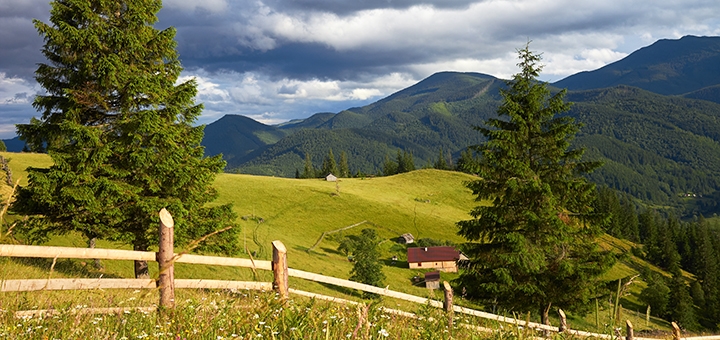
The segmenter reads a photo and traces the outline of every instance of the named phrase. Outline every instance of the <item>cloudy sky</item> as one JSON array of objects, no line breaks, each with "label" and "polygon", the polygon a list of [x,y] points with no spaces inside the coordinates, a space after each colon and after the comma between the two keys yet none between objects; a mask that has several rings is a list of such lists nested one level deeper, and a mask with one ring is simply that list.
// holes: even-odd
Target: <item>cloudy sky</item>
[{"label": "cloudy sky", "polygon": [[[204,102],[205,110],[199,122],[208,124],[226,114],[242,114],[266,123],[277,123],[321,112],[334,112],[371,103],[439,71],[472,71],[507,78],[516,71],[516,50],[532,39],[531,49],[543,53],[545,68],[541,79],[553,82],[580,71],[597,69],[659,39],[676,39],[686,35],[720,36],[720,1],[713,0],[392,0],[165,0],[157,28],[176,27],[179,52],[185,69],[182,78],[195,77],[199,84],[198,102]],[[32,24],[33,18],[48,22],[50,0],[0,0],[0,138],[12,138],[15,133],[14,124],[27,122],[37,114],[30,104],[34,96],[42,91],[33,79],[36,64],[44,61],[40,51],[42,43]]]}]

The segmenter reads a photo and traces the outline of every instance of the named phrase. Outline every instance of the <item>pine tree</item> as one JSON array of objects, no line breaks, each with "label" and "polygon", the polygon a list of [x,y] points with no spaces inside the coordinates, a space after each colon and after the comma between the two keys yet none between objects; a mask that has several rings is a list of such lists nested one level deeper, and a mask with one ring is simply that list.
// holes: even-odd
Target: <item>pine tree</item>
[{"label": "pine tree", "polygon": [[390,176],[398,173],[398,163],[393,162],[386,153],[382,169],[382,175],[386,176]]},{"label": "pine tree", "polygon": [[469,148],[460,153],[460,156],[455,167],[456,170],[461,172],[473,174],[477,173],[477,160],[473,156],[472,152]]},{"label": "pine tree", "polygon": [[347,178],[351,177],[351,173],[349,169],[348,160],[347,155],[345,151],[342,151],[340,157],[339,172],[339,176],[343,178]]},{"label": "pine tree", "polygon": [[470,259],[468,269],[461,274],[456,283],[466,290],[468,297],[490,303],[495,300],[501,307],[518,312],[536,310],[540,312],[543,322],[547,322],[550,306],[567,309],[582,308],[594,295],[597,277],[610,267],[612,261],[609,254],[598,249],[596,239],[602,231],[595,223],[586,223],[593,215],[590,206],[595,194],[595,186],[580,175],[596,168],[599,164],[580,161],[583,149],[569,150],[570,142],[580,128],[571,117],[554,115],[567,111],[570,105],[563,100],[566,90],[551,96],[546,84],[536,81],[540,71],[540,56],[530,51],[528,46],[519,51],[520,71],[508,83],[508,88],[500,91],[504,100],[498,110],[499,117],[486,121],[487,128],[476,128],[488,139],[484,144],[472,147],[481,157],[478,166],[480,179],[467,184],[478,200],[489,199],[493,205],[476,207],[471,212],[473,219],[458,222],[459,234],[468,240],[465,249]]},{"label": "pine tree", "polygon": [[321,176],[326,176],[329,174],[333,174],[337,176],[339,173],[337,166],[337,164],[331,148],[330,147],[328,154],[324,160],[322,164],[321,171]]},{"label": "pine tree", "polygon": [[697,236],[699,241],[694,258],[697,260],[696,276],[699,281],[703,291],[703,297],[704,303],[701,307],[704,325],[711,328],[715,328],[720,319],[720,293],[718,273],[717,251],[714,246],[712,240],[713,236],[709,231],[707,225],[703,222],[695,225]]},{"label": "pine tree", "polygon": [[449,169],[448,165],[445,159],[443,149],[441,148],[439,152],[438,158],[434,165],[435,170],[436,169],[445,170]]},{"label": "pine tree", "polygon": [[693,301],[689,293],[688,288],[683,277],[682,272],[678,269],[672,272],[673,275],[671,280],[670,289],[670,295],[668,305],[673,307],[669,311],[669,321],[675,321],[680,326],[685,329],[694,330],[698,328],[697,320],[693,306]]},{"label": "pine tree", "polygon": [[316,172],[314,166],[313,167],[311,156],[309,152],[305,152],[305,158],[304,169],[301,177],[304,178],[315,178],[316,176]]},{"label": "pine tree", "polygon": [[414,162],[412,153],[404,150],[402,152],[398,149],[396,160],[397,158],[397,168],[396,173],[403,173],[412,171],[416,169]]},{"label": "pine tree", "polygon": [[623,225],[622,231],[623,237],[631,241],[635,242],[639,242],[639,226],[638,215],[634,205],[631,199],[628,194],[623,194],[620,200],[620,210],[618,213],[618,218],[622,227]]},{"label": "pine tree", "polygon": [[5,141],[0,140],[0,152],[4,152],[7,151],[7,148],[4,142]]},{"label": "pine tree", "polygon": [[666,283],[664,278],[661,276],[652,272],[649,272],[648,276],[643,278],[648,283],[647,287],[642,290],[639,297],[641,301],[650,306],[652,314],[665,319],[669,313],[668,308],[670,289]]},{"label": "pine tree", "polygon": [[[89,240],[94,238],[124,241],[132,244],[134,249],[146,251],[157,238],[158,212],[163,206],[171,212],[176,223],[175,240],[178,246],[234,223],[235,216],[229,205],[206,207],[217,195],[212,185],[215,175],[226,166],[220,157],[203,157],[203,126],[193,126],[202,109],[193,99],[197,93],[195,80],[176,84],[182,68],[175,49],[174,28],[159,30],[154,28],[161,1],[137,2],[59,0],[52,2],[50,25],[35,20],[35,26],[44,39],[43,53],[49,61],[38,66],[35,77],[46,92],[36,97],[33,106],[41,112],[41,117],[18,127],[19,135],[35,150],[46,149],[54,164],[48,169],[29,168],[29,185],[21,189],[14,207],[17,213],[33,215],[21,228],[33,239],[42,239],[52,233],[80,232]],[[237,227],[212,237],[203,244],[207,250],[231,253],[240,250],[236,241]],[[147,276],[147,263],[136,262],[136,277]]]}]

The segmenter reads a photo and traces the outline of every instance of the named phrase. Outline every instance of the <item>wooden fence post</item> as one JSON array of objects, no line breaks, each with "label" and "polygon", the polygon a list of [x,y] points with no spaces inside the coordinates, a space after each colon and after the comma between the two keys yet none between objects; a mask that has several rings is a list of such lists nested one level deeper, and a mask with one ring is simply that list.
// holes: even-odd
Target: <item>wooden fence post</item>
[{"label": "wooden fence post", "polygon": [[633,324],[632,324],[630,320],[626,320],[626,340],[633,340],[634,338]]},{"label": "wooden fence post", "polygon": [[673,335],[673,339],[676,340],[680,340],[681,338],[681,332],[679,327],[675,322],[671,322],[671,325],[673,329],[672,333]]},{"label": "wooden fence post", "polygon": [[450,331],[450,335],[452,336],[454,311],[453,306],[453,291],[450,285],[446,280],[443,283],[444,295],[443,309],[447,312],[448,316],[448,327]]},{"label": "wooden fence post", "polygon": [[273,284],[273,288],[280,296],[281,300],[286,300],[289,296],[288,266],[287,259],[287,252],[286,248],[282,242],[276,239],[272,244],[273,251],[272,268],[274,276]]},{"label": "wooden fence post", "polygon": [[171,309],[175,307],[174,280],[174,221],[170,213],[164,207],[159,214],[160,218],[159,235],[159,251],[157,252],[156,259],[159,265],[159,277],[157,282],[160,292],[160,309]]},{"label": "wooden fence post", "polygon": [[563,333],[564,332],[568,329],[567,324],[566,315],[562,309],[558,309],[558,313],[560,318],[560,325],[558,331],[559,333]]}]

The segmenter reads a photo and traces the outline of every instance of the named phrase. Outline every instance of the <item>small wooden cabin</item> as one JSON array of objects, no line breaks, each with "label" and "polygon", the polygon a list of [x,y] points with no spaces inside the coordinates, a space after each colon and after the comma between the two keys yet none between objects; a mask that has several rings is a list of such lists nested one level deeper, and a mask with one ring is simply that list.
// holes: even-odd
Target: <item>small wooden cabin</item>
[{"label": "small wooden cabin", "polygon": [[407,253],[409,268],[414,269],[434,269],[446,272],[457,272],[457,261],[461,259],[461,254],[454,247],[448,246],[438,246],[434,247],[422,247],[408,248]]},{"label": "small wooden cabin", "polygon": [[440,277],[440,272],[438,271],[431,271],[433,272],[428,272],[424,274],[425,284],[426,288],[431,289],[439,289]]},{"label": "small wooden cabin", "polygon": [[335,182],[337,181],[337,177],[331,173],[329,174],[325,177],[326,181],[331,182]]}]

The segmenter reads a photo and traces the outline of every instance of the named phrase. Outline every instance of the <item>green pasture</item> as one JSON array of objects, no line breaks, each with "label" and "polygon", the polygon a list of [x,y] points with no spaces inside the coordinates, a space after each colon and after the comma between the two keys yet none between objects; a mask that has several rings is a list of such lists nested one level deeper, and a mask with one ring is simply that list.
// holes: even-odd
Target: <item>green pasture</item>
[{"label": "green pasture", "polygon": [[[462,243],[463,239],[456,234],[456,222],[468,218],[471,207],[488,202],[476,202],[464,183],[475,178],[467,174],[430,169],[425,169],[393,176],[343,179],[338,182],[329,182],[318,179],[293,179],[234,174],[219,174],[214,182],[220,196],[214,204],[232,203],[242,231],[238,240],[248,250],[236,256],[267,260],[271,259],[271,241],[281,240],[288,248],[288,260],[290,268],[341,278],[348,278],[352,265],[345,256],[336,250],[340,238],[367,228],[374,228],[383,240],[380,245],[388,289],[442,300],[442,293],[413,285],[411,279],[423,272],[407,268],[404,248],[395,241],[401,233],[412,233],[416,239],[427,238]],[[132,263],[128,261],[103,261],[103,270],[97,270],[89,260],[58,259],[54,265],[52,259],[16,259],[0,258],[0,279],[63,277],[132,277]],[[263,271],[253,273],[250,269],[182,264],[176,264],[176,278],[272,281],[272,273]],[[601,247],[626,254],[604,278],[610,286],[637,274],[647,263],[629,254],[632,243],[605,236],[600,241]],[[621,301],[626,316],[631,318],[637,330],[667,328],[667,324],[654,318],[645,326],[644,309],[637,297],[646,284],[637,277]],[[609,301],[601,300],[597,328],[594,309],[584,316],[568,312],[571,327],[602,332],[611,326]],[[9,160],[14,179],[20,178],[23,185],[27,182],[26,167],[31,166],[48,166],[51,162],[46,154],[0,153]],[[290,287],[360,301],[360,293],[343,288],[292,278]],[[46,245],[86,247],[87,242],[78,235],[54,236]],[[416,311],[417,305],[385,298],[382,303],[389,307]],[[327,236],[313,250],[309,251],[322,234],[364,221],[360,226]],[[100,240],[97,247],[131,249],[128,245]],[[442,280],[452,280],[458,274],[442,273]],[[477,308],[458,296],[456,303]],[[157,264],[151,263],[151,275],[157,275]],[[395,264],[389,259],[396,254],[399,259]],[[7,216],[8,222],[21,217]],[[6,294],[0,301],[13,298]],[[7,238],[3,241],[19,242]],[[67,294],[76,297],[83,294]],[[32,296],[31,292],[21,296]]]}]

